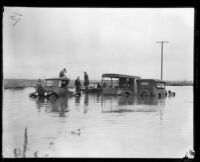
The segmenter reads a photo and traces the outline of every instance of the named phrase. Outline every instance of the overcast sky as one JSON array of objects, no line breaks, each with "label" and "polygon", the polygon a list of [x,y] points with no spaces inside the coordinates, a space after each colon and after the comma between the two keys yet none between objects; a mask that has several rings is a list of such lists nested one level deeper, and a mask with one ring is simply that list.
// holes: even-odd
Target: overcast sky
[{"label": "overcast sky", "polygon": [[114,73],[127,74],[137,76],[144,78],[153,78],[160,79],[161,63],[161,44],[155,42],[160,41],[170,41],[164,44],[164,55],[163,80],[193,80],[193,51],[194,13],[194,9],[190,8],[162,8],[158,9],[154,8],[145,9],[139,8],[36,8],[14,7],[5,7],[3,17],[3,66],[4,78],[14,78],[33,79],[53,77],[58,77],[59,72],[66,66],[68,78],[75,79],[78,75],[83,80],[83,72],[87,71],[90,79],[101,79],[102,73]]}]

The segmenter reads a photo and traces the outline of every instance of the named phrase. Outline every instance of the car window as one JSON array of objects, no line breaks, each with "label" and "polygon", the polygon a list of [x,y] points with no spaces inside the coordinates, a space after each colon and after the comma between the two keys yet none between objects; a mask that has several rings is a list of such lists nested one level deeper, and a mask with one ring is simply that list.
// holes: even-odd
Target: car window
[{"label": "car window", "polygon": [[165,84],[163,83],[157,83],[157,88],[163,89],[164,87],[165,89]]},{"label": "car window", "polygon": [[102,84],[104,88],[107,87],[112,88],[118,86],[118,79],[114,78],[111,80],[113,81],[109,80],[103,80]]},{"label": "car window", "polygon": [[46,86],[49,87],[56,86],[57,88],[58,84],[58,80],[47,80],[46,82]]}]

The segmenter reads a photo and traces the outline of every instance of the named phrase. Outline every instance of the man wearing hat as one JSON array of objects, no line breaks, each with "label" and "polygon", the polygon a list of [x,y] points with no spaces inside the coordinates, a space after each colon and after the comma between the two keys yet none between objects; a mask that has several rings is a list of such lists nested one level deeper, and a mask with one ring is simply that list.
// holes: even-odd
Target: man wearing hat
[{"label": "man wearing hat", "polygon": [[88,89],[89,82],[89,78],[87,72],[84,72],[84,83],[85,89]]},{"label": "man wearing hat", "polygon": [[75,79],[75,89],[76,87],[75,91],[78,93],[82,92],[81,91],[81,86],[80,77],[77,77],[76,81]]}]

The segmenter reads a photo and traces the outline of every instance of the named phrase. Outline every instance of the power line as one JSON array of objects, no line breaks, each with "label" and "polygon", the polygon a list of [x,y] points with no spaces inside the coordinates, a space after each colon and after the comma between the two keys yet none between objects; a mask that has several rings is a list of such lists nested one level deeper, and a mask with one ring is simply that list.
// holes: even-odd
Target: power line
[{"label": "power line", "polygon": [[168,43],[168,41],[162,41],[158,42],[155,43],[161,43],[161,81],[163,78],[163,45],[164,43]]}]

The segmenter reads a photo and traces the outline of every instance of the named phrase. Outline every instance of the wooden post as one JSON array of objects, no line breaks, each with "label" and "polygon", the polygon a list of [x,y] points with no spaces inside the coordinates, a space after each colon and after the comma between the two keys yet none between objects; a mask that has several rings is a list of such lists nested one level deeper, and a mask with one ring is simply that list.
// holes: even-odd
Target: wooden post
[{"label": "wooden post", "polygon": [[28,128],[26,127],[24,131],[24,139],[23,152],[23,157],[26,157],[26,153],[27,149],[28,139],[27,132]]},{"label": "wooden post", "polygon": [[159,42],[155,42],[157,43],[161,43],[161,80],[163,80],[163,43],[168,43],[168,41],[161,41]]}]

